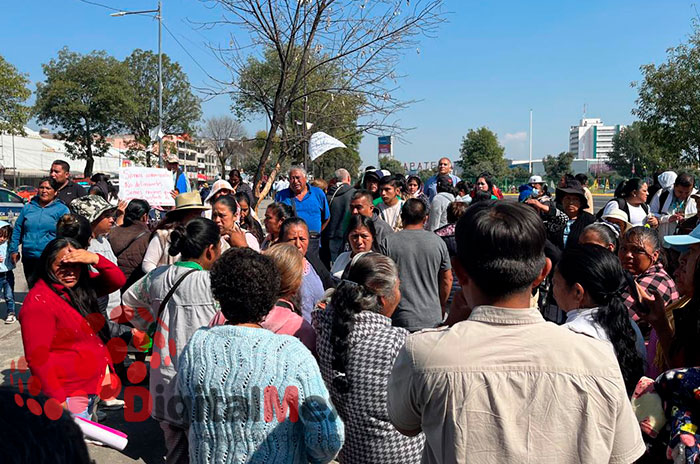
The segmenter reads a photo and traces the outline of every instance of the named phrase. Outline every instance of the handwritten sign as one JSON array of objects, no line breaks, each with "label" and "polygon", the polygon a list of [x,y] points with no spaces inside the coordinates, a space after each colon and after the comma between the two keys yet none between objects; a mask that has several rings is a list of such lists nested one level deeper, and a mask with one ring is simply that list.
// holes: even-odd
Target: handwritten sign
[{"label": "handwritten sign", "polygon": [[346,145],[337,139],[323,132],[316,132],[310,137],[308,149],[309,155],[312,161],[315,160],[326,152],[334,148],[346,148]]},{"label": "handwritten sign", "polygon": [[142,199],[148,201],[150,205],[169,206],[174,206],[175,202],[170,193],[174,187],[173,175],[169,170],[158,168],[131,167],[119,169],[119,196],[120,200]]}]

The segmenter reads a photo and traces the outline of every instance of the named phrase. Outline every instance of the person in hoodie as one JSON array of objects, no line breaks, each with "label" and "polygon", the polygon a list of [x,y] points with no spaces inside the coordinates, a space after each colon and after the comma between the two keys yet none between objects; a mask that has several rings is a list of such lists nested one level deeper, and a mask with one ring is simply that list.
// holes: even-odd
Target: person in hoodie
[{"label": "person in hoodie", "polygon": [[441,175],[437,177],[436,185],[437,193],[433,198],[430,207],[429,217],[427,222],[426,229],[432,232],[448,224],[447,215],[447,208],[451,202],[455,201],[455,190],[450,177],[446,175]]},{"label": "person in hoodie", "polygon": [[48,243],[56,237],[56,225],[62,216],[70,213],[69,209],[57,196],[59,186],[56,180],[49,178],[45,178],[40,181],[37,195],[28,203],[24,207],[15,223],[9,249],[9,253],[13,266],[20,258],[19,247],[22,246],[22,254],[21,258],[24,270],[24,275],[28,282],[33,271],[37,266],[42,252]]},{"label": "person in hoodie", "polygon": [[326,251],[322,252],[321,257],[328,268],[332,267],[330,266],[344,250],[344,239],[350,215],[350,203],[356,189],[351,186],[351,178],[350,173],[345,169],[341,168],[335,171],[336,185],[330,188],[327,194],[327,198],[330,210],[330,220],[322,235],[322,246],[327,244]]}]

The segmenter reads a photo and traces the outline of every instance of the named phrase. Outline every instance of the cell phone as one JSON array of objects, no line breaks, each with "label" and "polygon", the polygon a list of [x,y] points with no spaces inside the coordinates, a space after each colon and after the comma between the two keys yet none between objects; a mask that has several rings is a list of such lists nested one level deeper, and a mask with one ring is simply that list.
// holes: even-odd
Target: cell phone
[{"label": "cell phone", "polygon": [[636,312],[646,314],[649,312],[645,305],[642,304],[640,295],[634,277],[628,271],[624,271],[623,274],[625,278],[627,284],[629,288],[629,291],[634,300],[633,309]]}]

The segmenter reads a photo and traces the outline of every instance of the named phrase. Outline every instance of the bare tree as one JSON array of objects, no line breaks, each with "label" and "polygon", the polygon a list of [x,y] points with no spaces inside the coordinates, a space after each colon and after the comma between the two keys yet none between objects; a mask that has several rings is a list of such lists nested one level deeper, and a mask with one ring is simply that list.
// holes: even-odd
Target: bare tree
[{"label": "bare tree", "polygon": [[206,122],[203,132],[204,139],[211,150],[215,152],[220,168],[221,177],[226,177],[226,161],[231,157],[246,153],[246,148],[247,134],[240,122],[230,116],[226,115],[222,116],[209,118]]},{"label": "bare tree", "polygon": [[[331,102],[336,98],[352,98],[360,101],[357,132],[400,134],[402,129],[398,121],[392,120],[396,112],[412,102],[399,99],[397,94],[399,74],[396,69],[401,57],[408,51],[418,51],[420,36],[432,36],[443,19],[443,0],[207,0],[222,11],[218,21],[201,24],[202,28],[223,27],[230,31],[230,42],[226,46],[209,44],[231,73],[231,82],[218,82],[218,87],[212,93],[230,93],[234,98],[243,97],[256,101],[269,122],[268,137],[260,156],[254,182],[254,194],[262,199],[269,190],[281,162],[308,139],[309,132],[305,123],[309,99],[320,94],[328,95]],[[261,56],[272,51],[278,67],[272,87],[244,77],[253,56]],[[262,180],[271,157],[274,136],[281,141],[277,161],[264,186]],[[290,129],[289,119],[302,120]],[[315,79],[319,75],[332,75],[333,79]],[[300,114],[294,109],[303,104],[304,111]],[[290,112],[295,112],[295,118],[290,118]]]}]

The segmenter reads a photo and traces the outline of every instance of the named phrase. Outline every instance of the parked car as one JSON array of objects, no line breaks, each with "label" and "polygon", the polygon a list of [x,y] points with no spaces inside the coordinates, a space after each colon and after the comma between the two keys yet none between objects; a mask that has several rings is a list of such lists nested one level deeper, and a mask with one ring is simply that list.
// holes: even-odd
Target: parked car
[{"label": "parked car", "polygon": [[28,201],[35,196],[38,192],[37,187],[27,185],[23,185],[18,187],[15,191],[19,196]]},{"label": "parked car", "polygon": [[0,219],[8,222],[14,226],[15,221],[19,216],[25,204],[25,200],[16,193],[4,188],[0,188]]}]

